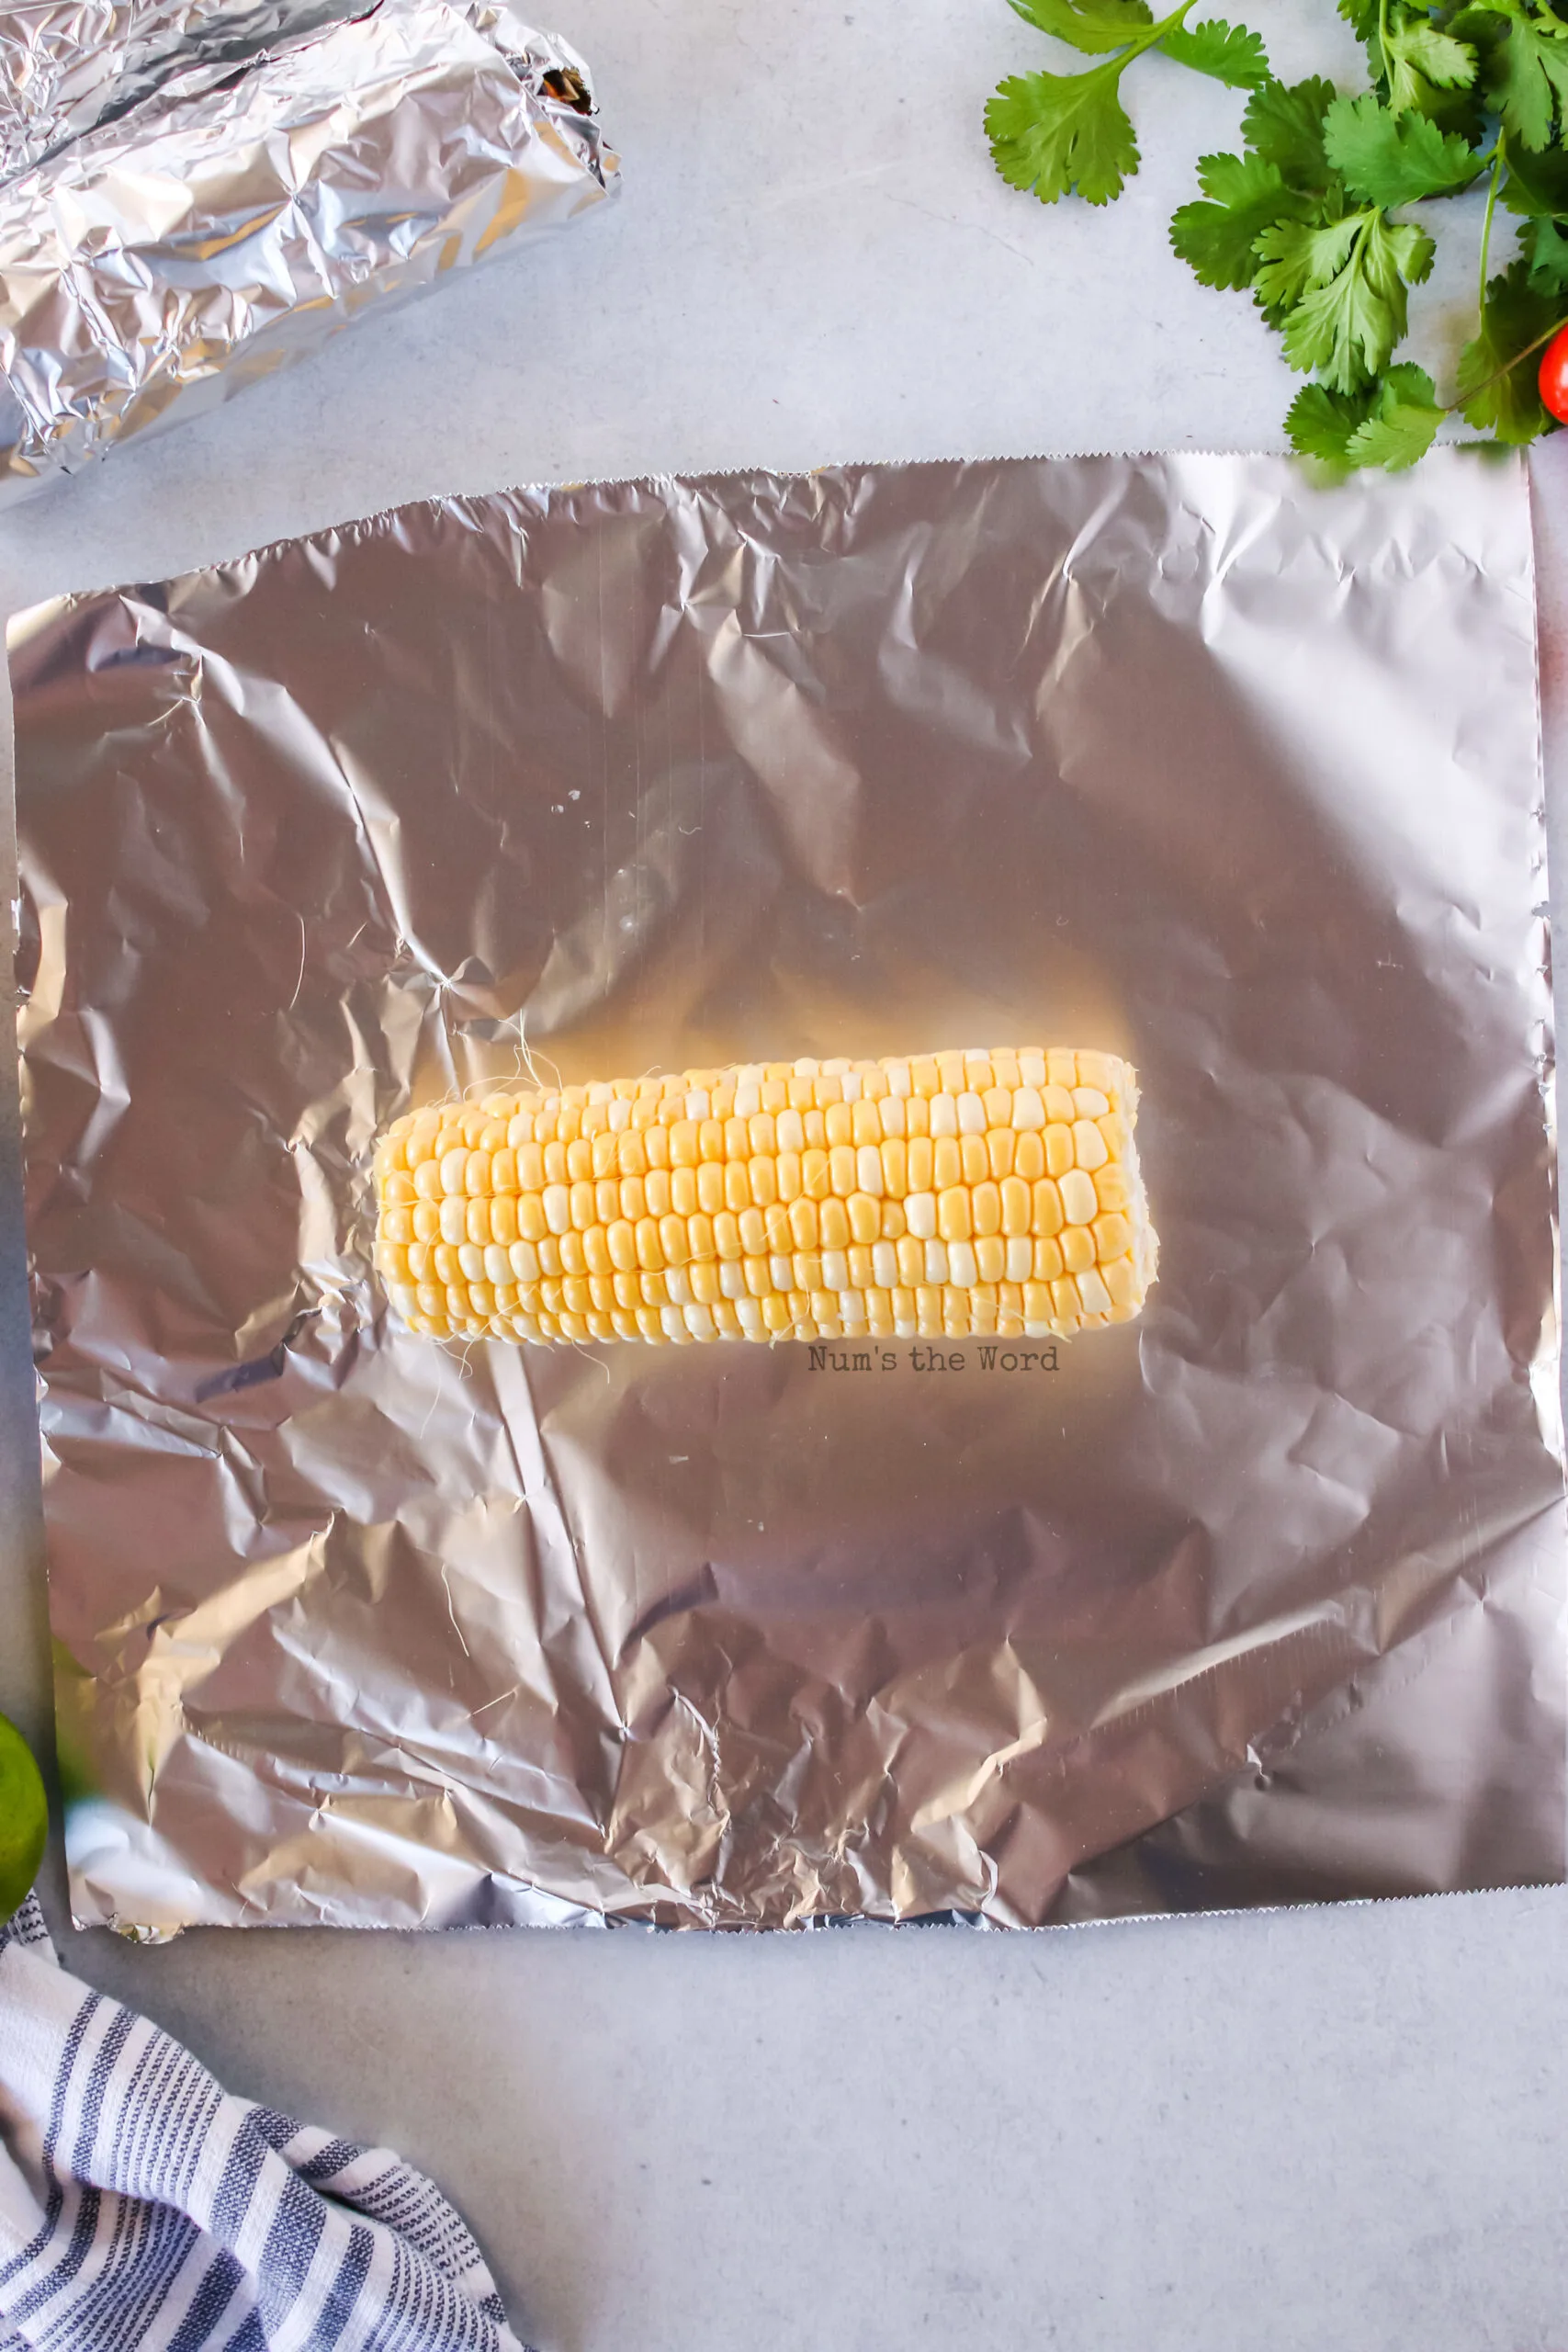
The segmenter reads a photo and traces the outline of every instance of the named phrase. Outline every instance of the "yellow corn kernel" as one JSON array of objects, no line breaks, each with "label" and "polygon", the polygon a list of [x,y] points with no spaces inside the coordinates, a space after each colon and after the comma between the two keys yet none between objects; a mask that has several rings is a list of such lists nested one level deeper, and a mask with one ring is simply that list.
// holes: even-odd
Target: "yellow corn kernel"
[{"label": "yellow corn kernel", "polygon": [[491,1096],[398,1120],[375,1149],[379,1214],[374,1261],[405,1321],[419,1332],[541,1340],[636,1337],[662,1342],[855,1333],[1079,1331],[1138,1313],[1155,1259],[1132,1143],[1133,1075],[1114,1055],[1002,1046],[891,1062],[805,1061]]},{"label": "yellow corn kernel", "polygon": [[1140,1302],[1140,1292],[1137,1272],[1131,1257],[1120,1257],[1113,1261],[1100,1265],[1100,1272],[1113,1303],[1113,1308],[1120,1316],[1134,1312]]},{"label": "yellow corn kernel", "polygon": [[954,1185],[937,1194],[937,1235],[942,1241],[966,1239],[972,1231],[971,1199],[967,1189]]},{"label": "yellow corn kernel", "polygon": [[[682,1213],[689,1215],[699,1209],[710,1216],[725,1206],[725,1164],[719,1161],[708,1159],[702,1162],[694,1171],[686,1170],[676,1171],[678,1175],[692,1178],[692,1206]],[[672,1193],[676,1187],[672,1179]]]},{"label": "yellow corn kernel", "polygon": [[974,1187],[970,1197],[973,1229],[976,1235],[990,1235],[998,1233],[1002,1230],[1001,1200],[998,1187],[988,1180]]},{"label": "yellow corn kernel", "polygon": [[1046,1165],[1043,1135],[1037,1131],[1020,1135],[1017,1141],[1014,1159],[1014,1173],[1022,1181],[1032,1185],[1046,1175]]},{"label": "yellow corn kernel", "polygon": [[1094,1246],[1092,1234],[1087,1227],[1068,1225],[1058,1238],[1065,1266],[1069,1272],[1076,1274],[1088,1271],[1094,1263]]},{"label": "yellow corn kernel", "polygon": [[878,1238],[881,1233],[882,1207],[880,1201],[864,1192],[858,1192],[851,1194],[846,1204],[850,1232],[853,1242],[867,1247]]},{"label": "yellow corn kernel", "polygon": [[1060,1189],[1051,1178],[1043,1178],[1033,1185],[1032,1192],[1032,1229],[1036,1235],[1054,1236],[1059,1232],[1066,1221]]},{"label": "yellow corn kernel", "polygon": [[979,1238],[974,1245],[976,1265],[976,1279],[983,1283],[993,1283],[1002,1280],[1006,1268],[1006,1246],[1000,1237],[993,1235]]}]

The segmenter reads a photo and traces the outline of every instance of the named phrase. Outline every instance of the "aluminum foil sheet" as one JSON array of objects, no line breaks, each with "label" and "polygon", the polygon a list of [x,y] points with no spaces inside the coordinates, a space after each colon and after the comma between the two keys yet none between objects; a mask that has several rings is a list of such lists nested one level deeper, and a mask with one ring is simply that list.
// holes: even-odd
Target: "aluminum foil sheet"
[{"label": "aluminum foil sheet", "polygon": [[372,15],[299,39],[311,19],[276,5],[271,15],[293,39],[232,67],[221,39],[186,40],[190,62],[142,101],[65,144],[0,188],[0,503],[81,467],[118,443],[189,417],[311,349],[371,303],[409,297],[516,240],[570,220],[615,188],[618,166],[593,118],[586,67],[562,41],[527,28],[498,0],[387,0]]},{"label": "aluminum foil sheet", "polygon": [[[1010,1925],[1558,1879],[1563,1871],[1563,1492],[1557,1413],[1550,1014],[1529,534],[1524,473],[1449,456],[1410,477],[1312,493],[1285,461],[1195,457],[890,467],[537,491],[417,506],[163,584],[58,603],[15,625],[27,1185],[72,1879],[78,1917],[159,1935],[192,1921],[421,1925],[602,1919],[717,1926],[959,1915]],[[1041,1035],[1126,1053],[1141,1073],[1140,1149],[1163,1260],[1140,1320],[1061,1345],[447,1347],[395,1326],[371,1271],[374,1137],[404,1109],[534,1069],[566,1080],[805,1055],[871,1057]]]}]

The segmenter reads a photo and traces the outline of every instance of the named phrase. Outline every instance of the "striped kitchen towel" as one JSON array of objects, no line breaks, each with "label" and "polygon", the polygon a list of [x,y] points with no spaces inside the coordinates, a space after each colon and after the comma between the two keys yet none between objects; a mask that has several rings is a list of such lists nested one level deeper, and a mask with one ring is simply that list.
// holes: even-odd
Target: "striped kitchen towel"
[{"label": "striped kitchen towel", "polygon": [[366,2149],[228,2094],[164,2031],[60,1969],[35,1897],[0,1932],[0,2352],[520,2352],[488,2270],[463,2221],[432,2184],[386,2149]]}]

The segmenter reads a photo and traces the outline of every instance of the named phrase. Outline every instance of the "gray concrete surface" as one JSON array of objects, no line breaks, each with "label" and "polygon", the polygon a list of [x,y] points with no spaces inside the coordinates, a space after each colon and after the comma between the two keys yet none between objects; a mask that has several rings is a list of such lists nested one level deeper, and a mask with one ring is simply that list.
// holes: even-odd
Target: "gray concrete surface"
[{"label": "gray concrete surface", "polygon": [[[1568,1897],[1526,1894],[1007,1938],[941,1929],[708,1943],[691,1938],[192,1936],[164,1952],[73,1937],[68,1962],[179,2031],[236,2089],[400,2147],[450,2187],[481,2234],[524,2323],[550,2352],[863,2352],[1021,2345],[1111,2352],[1549,2352],[1568,2346]],[[514,481],[848,458],[1147,447],[1273,447],[1292,385],[1244,301],[1201,289],[1165,248],[1165,219],[1190,189],[1192,155],[1235,138],[1240,98],[1151,62],[1133,90],[1146,168],[1121,207],[1043,211],[993,178],[977,130],[982,101],[1000,73],[1047,61],[1046,45],[1001,4],[570,0],[558,21],[592,60],[626,169],[626,200],[543,252],[516,255],[401,317],[372,322],[227,411],[0,520],[0,605],[171,570],[414,496]],[[10,1075],[0,1118],[0,1704],[42,1736],[46,1647]],[[1348,40],[1327,8],[1261,0],[1248,10],[1289,73],[1348,67]],[[1417,306],[1422,351],[1439,363],[1463,334],[1474,216]],[[1536,474],[1549,556],[1568,480],[1553,451]]]}]

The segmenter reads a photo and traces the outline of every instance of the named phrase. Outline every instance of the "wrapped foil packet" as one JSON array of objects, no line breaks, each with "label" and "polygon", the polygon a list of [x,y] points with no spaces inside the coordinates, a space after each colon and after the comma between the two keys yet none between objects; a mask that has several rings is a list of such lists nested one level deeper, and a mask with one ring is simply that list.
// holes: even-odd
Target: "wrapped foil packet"
[{"label": "wrapped foil packet", "polygon": [[[1184,458],[875,468],[530,492],[417,506],[174,582],[48,606],[15,624],[26,1161],[70,1862],[77,1916],[156,1935],[195,1921],[385,1925],[628,1920],[723,1926],[960,1915],[1002,1925],[1559,1879],[1563,1864],[1563,1492],[1558,1418],[1550,1017],[1529,530],[1524,474],[1442,457],[1417,475],[1312,493],[1283,460]],[[373,1273],[375,1141],[407,1109],[498,1085],[818,1056],[875,1057],[1016,1041],[1124,1054],[1139,1071],[1138,1148],[1162,1258],[1138,1320],[1059,1344],[447,1346],[402,1326]]]},{"label": "wrapped foil packet", "polygon": [[359,0],[16,0],[0,10],[0,181],[30,167],[51,151],[147,98],[168,78],[198,63],[229,68],[262,49],[348,15],[367,13]]},{"label": "wrapped foil packet", "polygon": [[310,18],[288,22],[293,40],[234,70],[217,28],[207,47],[192,33],[192,62],[139,104],[73,139],[0,189],[0,501],[77,469],[120,441],[188,417],[313,347],[370,302],[409,296],[520,236],[568,221],[615,187],[617,165],[592,118],[586,68],[564,43],[525,27],[497,0],[388,0],[373,14],[303,40]]}]

